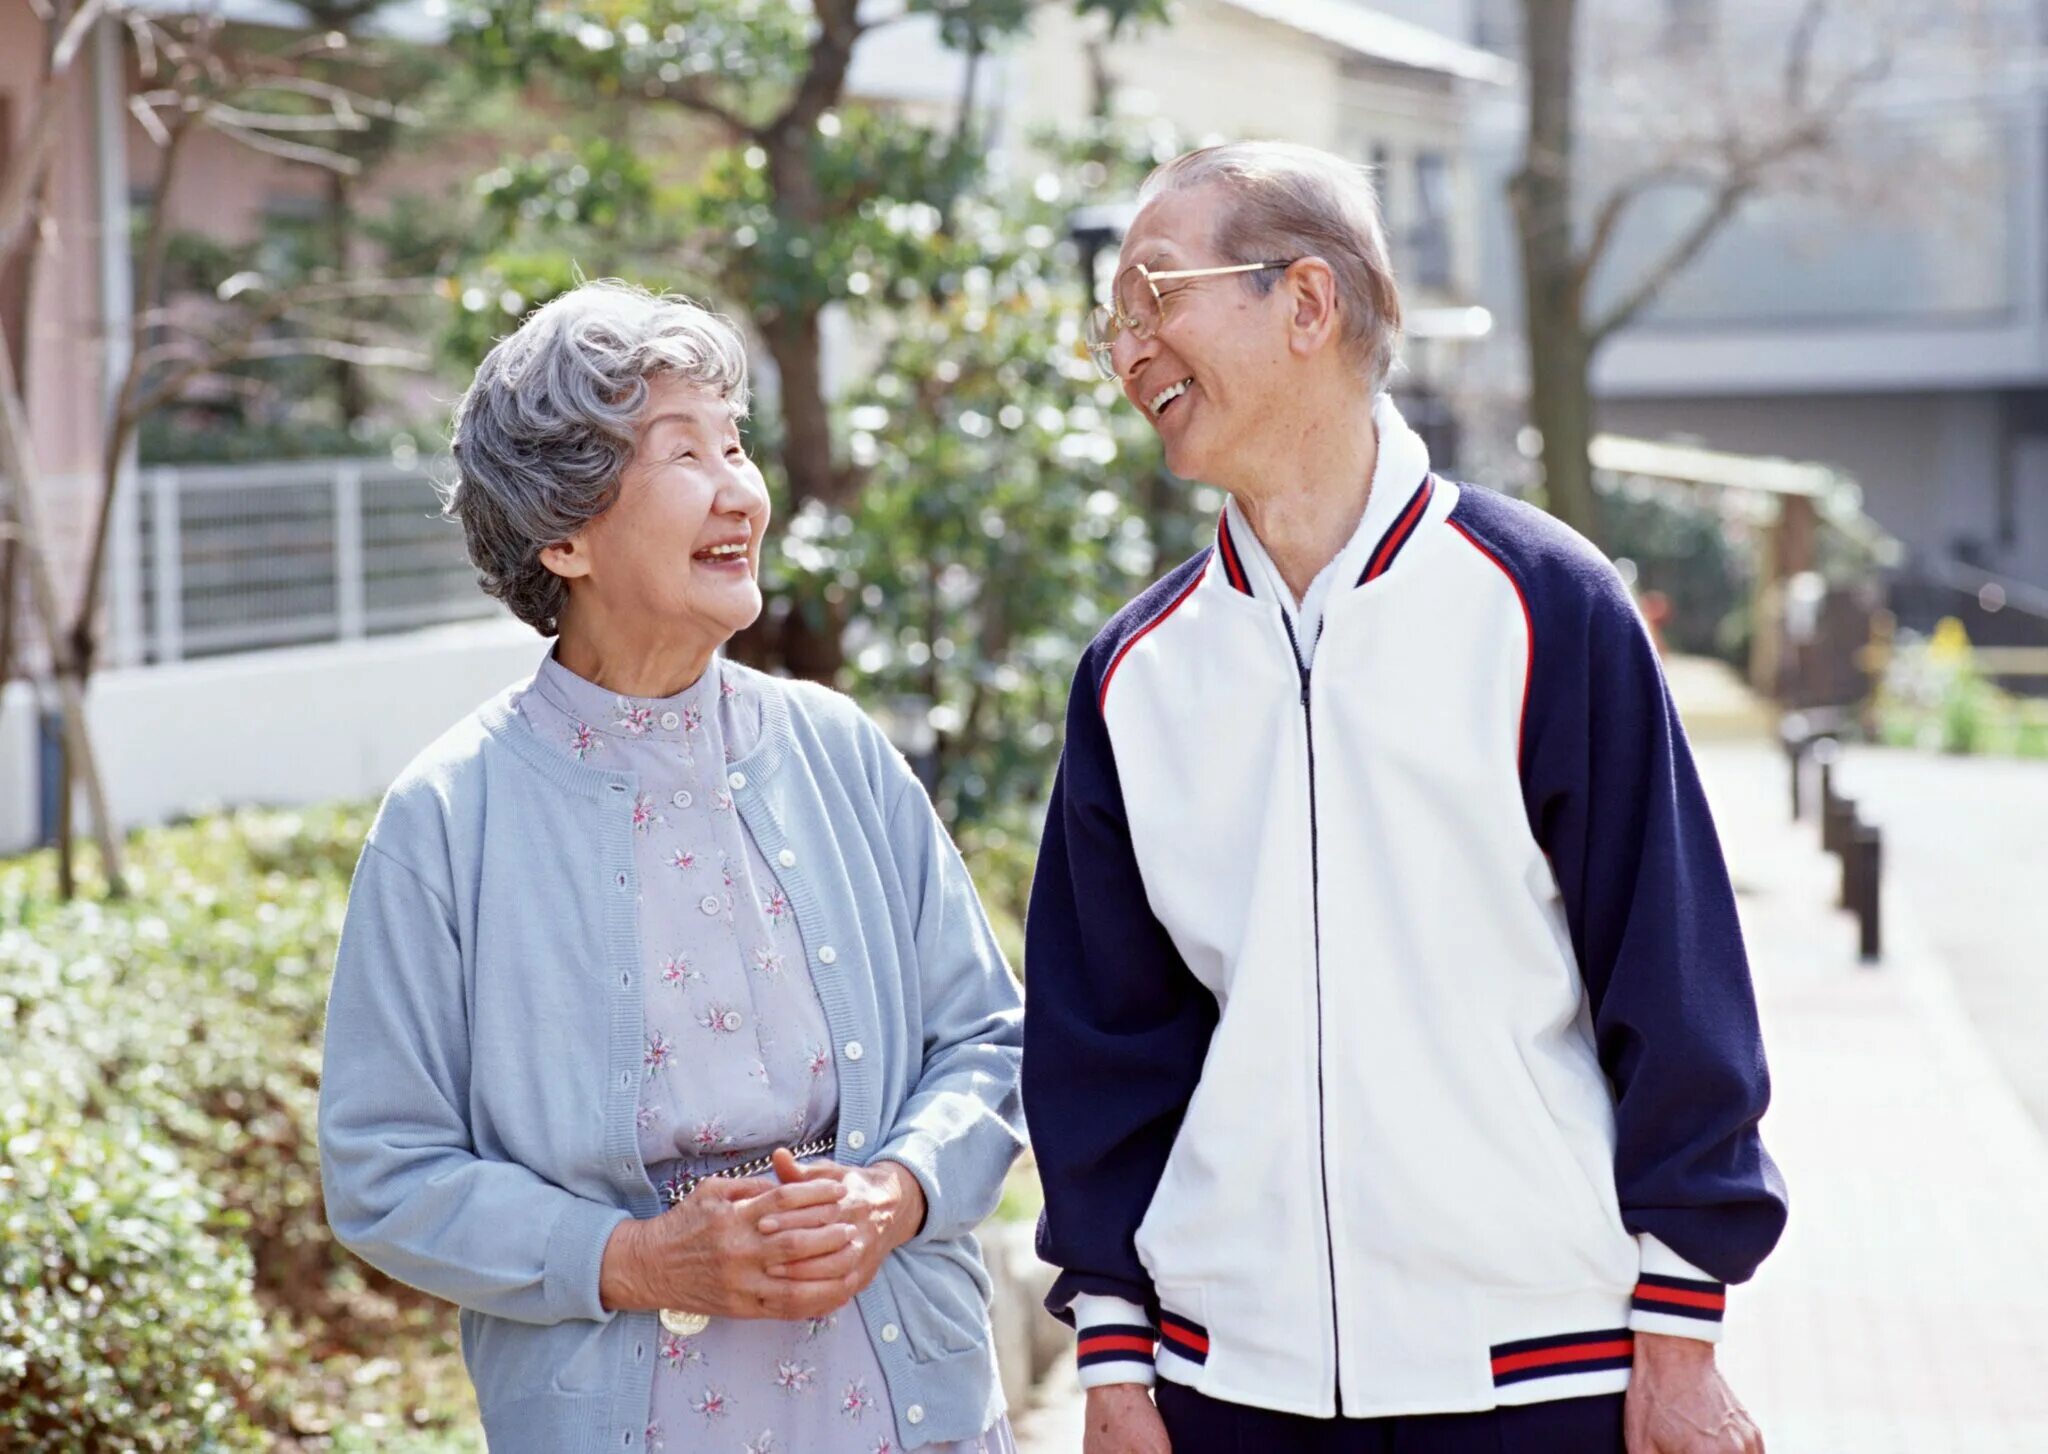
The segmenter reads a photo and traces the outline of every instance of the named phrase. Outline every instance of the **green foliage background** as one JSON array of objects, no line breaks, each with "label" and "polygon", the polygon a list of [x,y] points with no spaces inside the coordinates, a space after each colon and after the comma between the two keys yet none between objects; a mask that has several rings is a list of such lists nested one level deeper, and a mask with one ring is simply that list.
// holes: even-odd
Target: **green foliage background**
[{"label": "green foliage background", "polygon": [[326,988],[350,873],[369,819],[362,809],[239,814],[134,837],[132,899],[58,905],[45,857],[0,864],[0,1447],[61,1451],[474,1447],[468,1398],[446,1311],[370,1273],[331,1241],[320,1208],[314,1109]]}]

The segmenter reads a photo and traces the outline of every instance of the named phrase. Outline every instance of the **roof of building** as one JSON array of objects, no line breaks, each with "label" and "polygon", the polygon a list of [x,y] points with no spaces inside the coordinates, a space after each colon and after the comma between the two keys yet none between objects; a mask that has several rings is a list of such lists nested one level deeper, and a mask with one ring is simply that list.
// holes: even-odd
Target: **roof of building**
[{"label": "roof of building", "polygon": [[1222,0],[1225,4],[1308,34],[1375,61],[1477,82],[1506,85],[1517,79],[1517,66],[1497,54],[1455,40],[1428,28],[1373,9],[1354,0]]}]

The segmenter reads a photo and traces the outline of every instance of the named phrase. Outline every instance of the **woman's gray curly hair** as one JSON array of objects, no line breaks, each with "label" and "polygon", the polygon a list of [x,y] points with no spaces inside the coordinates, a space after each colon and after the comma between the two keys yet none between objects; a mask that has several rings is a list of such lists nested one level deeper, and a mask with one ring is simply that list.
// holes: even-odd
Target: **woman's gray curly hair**
[{"label": "woman's gray curly hair", "polygon": [[668,375],[689,381],[727,402],[736,416],[745,416],[749,403],[747,361],[741,335],[731,322],[681,297],[657,294],[614,279],[585,283],[545,304],[490,350],[454,411],[452,448],[457,478],[444,492],[444,516],[461,524],[480,586],[543,635],[556,635],[567,598],[567,584],[540,562],[541,550],[574,535],[612,505],[635,446],[635,424],[646,403],[650,380]]}]

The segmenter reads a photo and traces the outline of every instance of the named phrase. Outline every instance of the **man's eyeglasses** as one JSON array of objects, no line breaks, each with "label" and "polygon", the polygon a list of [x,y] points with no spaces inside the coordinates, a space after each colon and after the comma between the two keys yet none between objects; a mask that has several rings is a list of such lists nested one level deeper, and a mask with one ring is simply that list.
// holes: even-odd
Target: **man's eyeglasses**
[{"label": "man's eyeglasses", "polygon": [[1116,340],[1125,332],[1142,341],[1153,337],[1163,317],[1164,299],[1158,284],[1246,273],[1291,266],[1291,261],[1268,261],[1225,266],[1152,272],[1144,264],[1133,264],[1118,274],[1109,303],[1095,306],[1088,317],[1086,341],[1088,350],[1104,379],[1115,381],[1119,376],[1110,356]]}]

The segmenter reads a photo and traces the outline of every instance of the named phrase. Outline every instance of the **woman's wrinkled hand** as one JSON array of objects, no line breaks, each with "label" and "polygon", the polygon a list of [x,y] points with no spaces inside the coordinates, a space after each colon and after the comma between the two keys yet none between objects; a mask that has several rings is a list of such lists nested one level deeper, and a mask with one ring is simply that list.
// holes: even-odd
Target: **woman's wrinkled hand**
[{"label": "woman's wrinkled hand", "polygon": [[775,1171],[787,1188],[836,1188],[836,1197],[792,1210],[777,1210],[764,1215],[759,1230],[774,1237],[838,1226],[847,1230],[844,1245],[815,1255],[793,1256],[768,1268],[769,1277],[796,1285],[851,1283],[844,1302],[869,1285],[890,1253],[919,1232],[927,1208],[921,1183],[902,1164],[884,1159],[864,1168],[826,1161],[801,1166],[786,1149],[774,1152]]},{"label": "woman's wrinkled hand", "polygon": [[[827,1260],[844,1255],[857,1236],[853,1222],[835,1213],[845,1191],[835,1179],[787,1180],[709,1178],[699,1183],[682,1202],[653,1219],[622,1222],[605,1248],[600,1271],[600,1294],[605,1308],[616,1310],[672,1309],[717,1317],[792,1320],[823,1316],[848,1301],[866,1282],[859,1257],[844,1258],[839,1273],[823,1272]],[[817,1275],[793,1278],[778,1270],[796,1265],[817,1269]]]}]

